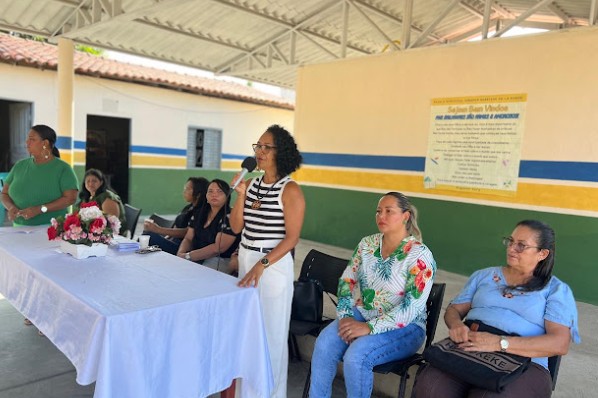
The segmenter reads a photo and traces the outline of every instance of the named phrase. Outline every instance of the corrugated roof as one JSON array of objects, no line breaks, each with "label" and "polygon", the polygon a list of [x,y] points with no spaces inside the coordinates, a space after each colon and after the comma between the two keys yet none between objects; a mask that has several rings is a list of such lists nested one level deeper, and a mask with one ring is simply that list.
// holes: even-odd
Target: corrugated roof
[{"label": "corrugated roof", "polygon": [[513,27],[532,27],[550,30],[596,26],[598,10],[598,0],[207,0],[0,0],[0,29],[44,36],[54,41],[63,36],[79,43],[144,56],[224,74],[286,87],[294,87],[298,66],[340,59],[377,54],[383,51],[406,51],[417,47],[449,44],[480,36],[485,28],[487,38],[494,39]]},{"label": "corrugated roof", "polygon": [[[201,95],[252,103],[291,110],[295,107],[292,102],[237,83],[176,73],[143,66],[129,64],[92,55],[82,52],[76,51],[74,57],[74,65],[75,73],[85,75],[159,87]],[[0,62],[35,68],[57,70],[58,52],[57,46],[39,41],[25,39],[5,34],[0,34]]]}]

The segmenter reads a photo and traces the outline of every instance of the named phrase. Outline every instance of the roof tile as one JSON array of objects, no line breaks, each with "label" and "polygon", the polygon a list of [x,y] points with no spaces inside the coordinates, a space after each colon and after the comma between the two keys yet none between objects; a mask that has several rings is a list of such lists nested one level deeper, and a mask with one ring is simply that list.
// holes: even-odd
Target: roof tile
[{"label": "roof tile", "polygon": [[[208,78],[192,76],[148,67],[129,64],[76,51],[74,57],[74,63],[75,73],[129,82],[139,84],[144,84],[202,95],[251,103],[292,110],[294,106],[293,102],[237,83]],[[0,34],[0,62],[44,69],[57,69],[57,61],[58,47],[52,44],[25,39],[6,34]]]}]

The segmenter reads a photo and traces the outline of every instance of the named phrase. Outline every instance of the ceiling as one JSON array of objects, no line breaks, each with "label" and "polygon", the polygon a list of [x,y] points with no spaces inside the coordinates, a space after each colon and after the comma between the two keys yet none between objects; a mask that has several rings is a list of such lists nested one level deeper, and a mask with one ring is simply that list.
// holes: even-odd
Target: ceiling
[{"label": "ceiling", "polygon": [[51,43],[63,36],[81,44],[138,55],[211,71],[217,74],[229,75],[290,88],[295,85],[297,66],[392,51],[405,51],[413,48],[454,43],[480,36],[489,39],[496,39],[515,26],[553,30],[596,25],[598,0],[0,0],[0,29],[47,37]]}]

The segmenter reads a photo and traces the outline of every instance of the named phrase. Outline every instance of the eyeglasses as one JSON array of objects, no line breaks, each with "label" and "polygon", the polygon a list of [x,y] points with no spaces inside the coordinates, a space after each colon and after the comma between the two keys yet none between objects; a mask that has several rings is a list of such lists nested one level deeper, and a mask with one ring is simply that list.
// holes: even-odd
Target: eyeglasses
[{"label": "eyeglasses", "polygon": [[526,245],[520,242],[516,242],[510,237],[504,237],[502,240],[502,244],[507,248],[513,247],[513,248],[517,253],[521,253],[527,249],[532,248],[541,249],[541,247]]},{"label": "eyeglasses", "polygon": [[276,148],[276,146],[256,144],[252,144],[252,149],[253,147],[254,152],[256,152],[259,150],[263,151],[265,153],[269,153],[271,150]]}]

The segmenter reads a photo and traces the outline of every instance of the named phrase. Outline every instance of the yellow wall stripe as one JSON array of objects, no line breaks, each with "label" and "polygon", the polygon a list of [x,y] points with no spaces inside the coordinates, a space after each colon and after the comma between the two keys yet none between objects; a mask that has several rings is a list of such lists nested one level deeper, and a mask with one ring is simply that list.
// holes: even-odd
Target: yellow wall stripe
[{"label": "yellow wall stripe", "polygon": [[469,192],[462,192],[434,189],[424,189],[423,182],[423,175],[411,175],[376,172],[339,170],[303,167],[295,173],[295,179],[301,183],[328,184],[338,186],[345,186],[349,189],[354,188],[367,188],[391,191],[395,190],[414,193],[420,193],[427,196],[436,194],[446,197],[477,199],[489,202],[504,203],[588,211],[598,211],[598,188],[565,185],[547,184],[536,184],[519,182],[516,194],[511,197],[486,195]]}]

